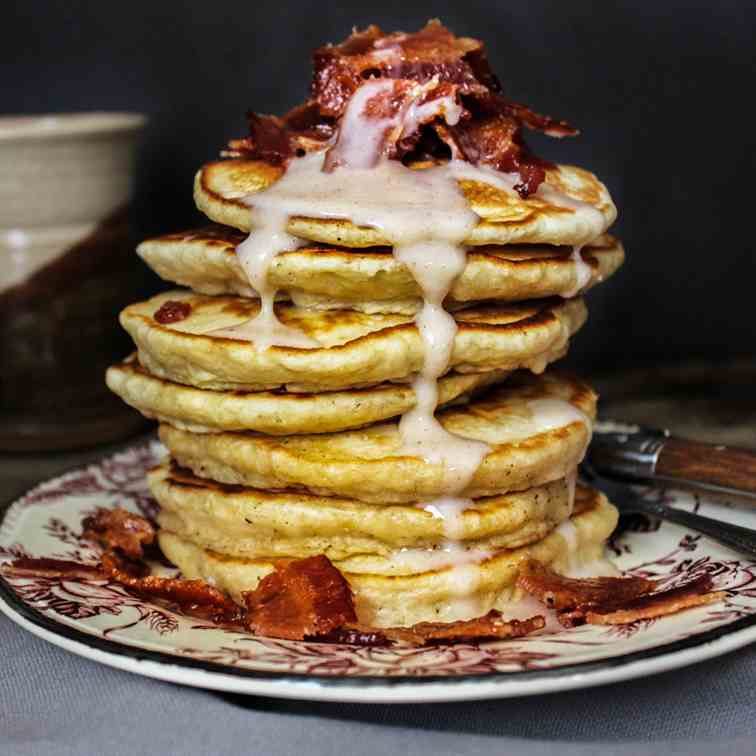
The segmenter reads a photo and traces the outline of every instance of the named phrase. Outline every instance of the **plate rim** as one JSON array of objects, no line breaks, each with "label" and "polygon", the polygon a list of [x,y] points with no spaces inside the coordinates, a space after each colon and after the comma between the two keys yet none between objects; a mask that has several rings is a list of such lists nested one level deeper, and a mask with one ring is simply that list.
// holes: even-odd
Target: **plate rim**
[{"label": "plate rim", "polygon": [[[562,665],[551,669],[529,669],[456,675],[394,676],[359,674],[341,677],[315,674],[256,670],[186,657],[169,651],[147,649],[102,637],[55,620],[23,602],[8,582],[0,575],[0,612],[17,625],[49,643],[75,654],[126,671],[161,680],[229,692],[295,699],[301,699],[306,692],[309,700],[375,703],[439,702],[534,695],[612,683],[679,668],[733,651],[756,641],[756,613],[701,633],[615,657]],[[22,494],[0,505],[0,531],[15,506],[40,487],[73,473],[87,469],[124,452],[151,446],[157,439],[151,437],[127,445],[87,463],[73,466],[37,483]]]},{"label": "plate rim", "polygon": [[[0,579],[0,612],[17,625],[39,638],[78,656],[124,671],[163,681],[235,694],[260,695],[283,699],[358,703],[429,703],[530,696],[604,685],[677,669],[734,651],[756,641],[756,616],[747,617],[719,628],[701,635],[718,634],[713,638],[693,636],[698,642],[688,645],[689,638],[613,659],[567,665],[549,670],[529,670],[473,675],[422,677],[394,677],[360,676],[342,677],[257,671],[187,658],[165,652],[144,649],[97,637],[50,619],[11,596],[11,600],[23,607],[21,613],[7,602],[7,592],[12,590]],[[673,651],[668,647],[686,645]],[[733,630],[732,625],[746,624]]]}]

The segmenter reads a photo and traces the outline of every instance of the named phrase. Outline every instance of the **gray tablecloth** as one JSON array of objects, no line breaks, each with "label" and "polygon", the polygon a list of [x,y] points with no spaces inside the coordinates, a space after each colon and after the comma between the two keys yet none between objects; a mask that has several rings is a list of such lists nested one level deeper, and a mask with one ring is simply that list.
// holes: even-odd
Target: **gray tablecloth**
[{"label": "gray tablecloth", "polygon": [[587,690],[529,698],[469,703],[397,706],[295,702],[217,693],[172,685],[117,671],[73,655],[35,638],[0,616],[2,663],[0,674],[0,753],[5,755],[63,756],[141,754],[261,754],[323,756],[350,754],[403,755],[524,754],[528,756],[594,754],[730,754],[756,753],[756,646],[687,669],[642,680]]},{"label": "gray tablecloth", "polygon": [[[702,756],[756,754],[756,645],[684,670],[611,686],[531,698],[469,703],[397,706],[295,702],[223,694],[176,686],[107,668],[61,650],[33,637],[0,615],[0,755],[63,756],[157,754],[192,756],[199,754],[275,754],[298,756],[365,754],[413,756],[418,755],[509,754],[573,756],[579,754],[694,754]],[[104,453],[93,453],[53,457],[0,457],[0,482],[8,499],[39,479]]]}]

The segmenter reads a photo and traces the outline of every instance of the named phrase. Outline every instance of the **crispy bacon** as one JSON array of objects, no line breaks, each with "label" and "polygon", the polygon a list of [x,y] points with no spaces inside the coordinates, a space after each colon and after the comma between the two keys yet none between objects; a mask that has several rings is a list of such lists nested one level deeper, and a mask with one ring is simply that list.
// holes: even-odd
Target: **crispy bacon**
[{"label": "crispy bacon", "polygon": [[723,600],[727,594],[723,591],[712,592],[713,582],[709,574],[705,573],[689,581],[669,589],[655,592],[625,603],[620,608],[600,607],[586,612],[586,621],[591,624],[623,624],[642,619],[649,619],[667,615],[689,608]]},{"label": "crispy bacon", "polygon": [[689,607],[710,603],[726,596],[723,592],[711,592],[712,580],[708,574],[701,575],[679,586],[659,591],[657,582],[634,576],[617,578],[607,577],[588,579],[575,579],[559,575],[549,568],[535,561],[530,561],[522,566],[518,578],[518,586],[538,599],[548,607],[556,610],[558,620],[565,628],[585,624],[618,624],[667,615]]},{"label": "crispy bacon", "polygon": [[98,542],[108,549],[117,549],[127,556],[133,559],[142,558],[144,546],[153,544],[155,539],[155,530],[153,525],[145,518],[120,508],[112,509],[99,508],[93,516],[86,517],[82,522],[84,538]]},{"label": "crispy bacon", "polygon": [[492,609],[488,614],[469,620],[463,620],[444,623],[428,622],[418,623],[410,627],[376,628],[359,624],[348,624],[336,629],[316,639],[325,641],[367,646],[383,646],[398,643],[415,646],[481,642],[499,640],[524,636],[545,628],[545,618],[540,614],[524,620],[506,620],[500,612]]},{"label": "crispy bacon", "polygon": [[514,187],[523,198],[534,193],[545,179],[546,171],[550,164],[532,155],[523,140],[520,128],[516,121],[503,115],[496,115],[478,119],[471,119],[449,128],[449,134],[462,158],[474,164],[485,164],[505,173],[519,173],[521,181]]},{"label": "crispy bacon", "polygon": [[313,101],[308,101],[292,110],[282,117],[267,115],[259,115],[252,112],[247,113],[249,132],[247,137],[230,141],[224,155],[228,157],[242,157],[258,159],[274,165],[284,165],[290,158],[323,148],[336,132],[333,119],[320,113],[317,104]]},{"label": "crispy bacon", "polygon": [[572,609],[579,606],[592,606],[615,602],[629,601],[654,590],[655,582],[637,577],[608,577],[585,579],[569,578],[558,574],[546,566],[534,560],[530,560],[521,567],[517,583],[521,589],[534,596],[548,607],[557,610]]},{"label": "crispy bacon", "polygon": [[274,165],[278,165],[283,163],[293,156],[293,150],[289,134],[283,121],[275,116],[265,115],[259,115],[251,111],[247,116],[250,130],[250,136],[258,158]]},{"label": "crispy bacon", "polygon": [[[323,46],[315,51],[311,99],[282,118],[249,114],[250,136],[230,142],[228,156],[257,158],[280,166],[296,155],[329,147],[325,170],[351,164],[347,158],[356,155],[360,167],[373,166],[381,156],[410,162],[451,157],[521,175],[517,189],[524,198],[535,192],[544,178],[548,163],[533,156],[524,143],[521,132],[523,126],[554,136],[574,135],[578,132],[565,122],[543,116],[507,98],[496,75],[492,72],[482,43],[474,39],[455,36],[435,19],[418,32],[385,34],[377,25],[354,33],[340,44]],[[358,94],[366,84],[377,81],[395,82],[378,99],[368,98],[364,112],[347,114],[354,98],[362,102]],[[362,137],[354,125],[361,125],[372,119],[381,127],[387,118],[395,118],[379,139],[365,139],[364,149],[371,153],[364,157],[354,145]],[[449,103],[454,103],[455,119],[448,120]],[[344,136],[344,129],[354,132]]]},{"label": "crispy bacon", "polygon": [[[168,578],[150,575],[148,565],[143,561],[145,548],[153,545],[155,541],[155,531],[153,525],[145,518],[123,509],[101,509],[92,516],[85,518],[82,523],[85,537],[98,542],[105,547],[100,559],[99,573],[143,596],[176,604],[186,613],[220,622],[238,621],[241,612],[239,607],[223,593],[202,580],[189,580],[178,578]],[[71,569],[65,566],[51,565],[51,568]]]},{"label": "crispy bacon", "polygon": [[396,33],[386,35],[375,25],[363,31],[356,31],[339,45],[327,45],[316,50],[313,56],[314,70],[311,92],[313,100],[318,103],[322,113],[338,118],[342,115],[350,98],[365,79],[375,77],[406,80],[424,83],[438,76],[439,81],[454,83],[462,93],[485,92],[487,88],[477,80],[474,70],[465,59],[466,55],[482,49],[482,44],[476,40],[456,37],[436,19],[414,34]]},{"label": "crispy bacon", "polygon": [[101,562],[104,572],[114,581],[145,597],[163,600],[178,605],[182,611],[217,622],[231,622],[238,621],[240,614],[240,608],[222,592],[202,580],[190,580],[178,578],[167,578],[146,574],[146,566],[141,562],[136,562],[121,556],[113,551],[107,551],[102,554]]},{"label": "crispy bacon", "polygon": [[506,620],[497,610],[491,610],[488,614],[473,619],[442,623],[429,622],[419,623],[409,628],[393,628],[381,631],[391,640],[398,641],[418,646],[443,644],[481,642],[524,636],[541,629],[545,626],[545,619],[540,614],[524,620]]},{"label": "crispy bacon", "polygon": [[254,632],[273,637],[295,640],[325,635],[349,623],[356,623],[357,619],[351,590],[346,580],[323,554],[282,564],[273,572],[263,578],[255,590],[243,594],[247,612],[247,627]]},{"label": "crispy bacon", "polygon": [[0,565],[0,570],[9,577],[57,577],[71,579],[103,578],[104,574],[99,565],[88,565],[73,561],[48,558],[21,557],[5,564]]},{"label": "crispy bacon", "polygon": [[472,620],[446,623],[421,623],[409,628],[376,628],[358,624],[351,589],[341,574],[324,555],[304,559],[289,561],[261,580],[255,591],[243,594],[247,609],[247,625],[250,630],[264,635],[294,640],[307,639],[370,646],[384,646],[396,642],[418,646],[445,643],[458,643],[519,637],[544,627],[545,621],[541,615],[523,621],[503,619],[500,612],[492,611],[486,615]]}]

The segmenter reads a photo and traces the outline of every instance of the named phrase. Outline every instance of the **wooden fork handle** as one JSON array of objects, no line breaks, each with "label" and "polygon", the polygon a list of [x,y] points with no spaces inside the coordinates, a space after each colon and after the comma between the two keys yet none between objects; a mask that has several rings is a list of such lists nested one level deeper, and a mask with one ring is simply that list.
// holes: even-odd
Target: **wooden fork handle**
[{"label": "wooden fork handle", "polygon": [[756,496],[756,451],[740,448],[708,444],[675,438],[667,438],[658,452],[655,469],[655,476],[660,478],[680,480],[744,492]]}]

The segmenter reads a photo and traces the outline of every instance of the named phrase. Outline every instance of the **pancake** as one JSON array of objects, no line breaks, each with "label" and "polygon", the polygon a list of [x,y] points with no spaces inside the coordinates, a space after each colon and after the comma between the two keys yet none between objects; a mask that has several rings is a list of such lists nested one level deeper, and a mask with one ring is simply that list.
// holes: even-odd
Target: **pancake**
[{"label": "pancake", "polygon": [[[402,451],[398,422],[376,424],[364,429],[330,434],[277,437],[251,433],[196,434],[166,425],[160,426],[160,437],[177,463],[200,476],[220,482],[264,489],[298,489],[317,494],[341,496],[383,504],[432,500],[445,494],[444,466]],[[436,415],[443,426],[454,434],[486,442],[492,449],[460,495],[477,498],[530,488],[568,475],[581,460],[591,434],[584,417],[594,418],[596,396],[586,384],[568,376],[547,373],[537,377],[526,373],[515,376],[501,386],[461,407],[449,407]]]},{"label": "pancake", "polygon": [[[423,570],[417,568],[421,561],[407,562],[400,551],[389,557],[370,557],[336,560],[335,565],[347,579],[353,591],[359,621],[377,626],[407,626],[423,621],[450,621],[482,615],[492,609],[499,609],[505,614],[521,596],[515,586],[519,566],[525,559],[534,558],[561,573],[589,569],[594,575],[609,569],[603,559],[605,542],[617,524],[617,511],[598,491],[588,489],[578,491],[575,515],[540,541],[516,549],[499,551],[478,562],[455,567],[439,566]],[[189,578],[200,578],[208,580],[240,601],[242,592],[254,589],[260,579],[274,569],[275,559],[248,559],[230,556],[207,549],[166,529],[160,529],[159,543],[166,556]]]},{"label": "pancake", "polygon": [[[464,243],[473,246],[493,244],[540,243],[559,245],[580,245],[588,243],[607,230],[616,217],[616,209],[606,188],[592,173],[573,166],[560,165],[547,170],[546,185],[573,200],[588,204],[603,215],[603,228],[598,230],[575,210],[549,202],[534,194],[523,200],[517,192],[506,191],[495,186],[495,177],[488,183],[476,180],[459,180],[458,184],[471,208],[481,219]],[[284,169],[254,160],[235,159],[207,163],[196,175],[194,193],[196,205],[211,220],[247,232],[251,231],[249,202],[254,205],[254,194],[270,187],[282,176]],[[358,226],[346,220],[294,216],[288,220],[287,231],[296,237],[326,244],[360,248],[391,245],[380,229]]]},{"label": "pancake", "polygon": [[[395,259],[389,248],[351,250],[341,247],[311,245],[275,256],[268,272],[268,280],[281,296],[284,291],[297,305],[326,309],[350,308],[369,313],[378,312],[416,313],[422,303],[420,288],[405,265]],[[584,290],[611,276],[622,264],[624,252],[621,242],[606,235],[582,250],[583,260],[589,265],[590,279],[585,283],[569,247],[551,247],[547,245],[487,246],[468,251],[466,267],[454,283],[446,303],[447,308],[453,308],[461,303],[489,300],[513,302],[555,296],[571,296],[580,289]],[[208,295],[231,294],[256,297],[234,251],[246,236],[228,227],[213,226],[164,236],[142,242],[137,250],[146,263],[164,279]]]},{"label": "pancake", "polygon": [[[441,547],[445,541],[443,521],[429,512],[412,505],[383,505],[336,497],[311,495],[289,490],[271,491],[225,485],[197,477],[186,470],[166,462],[149,473],[150,490],[162,509],[158,520],[160,527],[205,548],[230,556],[243,558],[308,556],[324,554],[333,560],[367,555],[390,557],[396,549],[429,549]],[[570,485],[563,479],[524,492],[478,499],[459,518],[455,531],[456,540],[467,549],[496,550],[526,545],[544,537],[571,514]]]},{"label": "pancake", "polygon": [[[108,388],[147,417],[195,432],[250,430],[273,435],[334,432],[359,427],[398,416],[415,406],[414,390],[409,384],[385,383],[366,388],[310,394],[281,391],[215,391],[187,386],[151,376],[133,356],[122,363],[110,367],[105,375]],[[467,374],[449,373],[439,380],[439,399],[441,405],[465,399],[469,395],[505,378],[508,371],[493,371],[485,373]]]},{"label": "pancake", "polygon": [[[407,379],[422,368],[424,360],[423,342],[411,316],[396,314],[366,314],[348,310],[315,311],[284,304],[275,306],[279,319],[323,346],[315,348],[274,347],[257,351],[251,342],[209,334],[215,330],[239,325],[259,313],[259,302],[236,297],[209,297],[178,289],[128,307],[121,314],[121,323],[137,344],[140,363],[155,376],[201,388],[259,391],[285,386],[296,391],[326,391]],[[587,314],[581,299],[563,301],[554,299],[524,304],[477,306],[454,313],[459,326],[449,367],[463,374],[530,367],[538,371],[565,353],[570,336],[582,326]],[[191,306],[190,316],[175,323],[159,324],[153,315],[168,301],[177,301]]]}]

